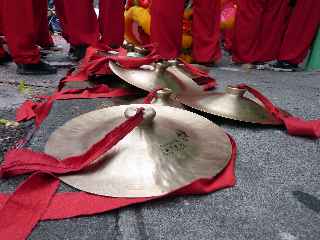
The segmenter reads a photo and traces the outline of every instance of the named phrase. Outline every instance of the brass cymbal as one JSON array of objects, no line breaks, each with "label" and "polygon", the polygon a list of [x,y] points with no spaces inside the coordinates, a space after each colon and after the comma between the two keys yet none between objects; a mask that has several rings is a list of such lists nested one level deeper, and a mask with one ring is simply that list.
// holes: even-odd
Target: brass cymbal
[{"label": "brass cymbal", "polygon": [[55,131],[50,137],[45,148],[45,152],[60,159],[71,156],[82,154],[111,130],[125,120],[125,115],[130,116],[135,114],[137,108],[145,107],[145,122],[130,133],[107,153],[87,169],[79,173],[60,176],[62,181],[78,189],[95,194],[116,197],[146,197],[162,195],[180,188],[198,179],[212,177],[219,173],[227,164],[231,157],[232,147],[229,139],[223,130],[205,118],[185,110],[165,106],[137,104],[117,106],[94,111],[80,116],[70,121]]},{"label": "brass cymbal", "polygon": [[260,102],[254,100],[244,96],[247,90],[245,90],[230,86],[229,85],[224,93],[207,93],[202,95],[196,96],[182,96],[184,95],[177,96],[177,100],[186,105],[192,108],[211,114],[231,119],[236,120],[253,123],[265,124],[272,125],[280,125],[283,123],[278,120],[271,115]]},{"label": "brass cymbal", "polygon": [[167,106],[181,108],[184,106],[181,103],[175,100],[175,96],[173,94],[172,90],[167,88],[163,88],[165,89],[161,89],[156,92],[156,96],[154,100],[150,103],[152,104],[164,106]]},{"label": "brass cymbal", "polygon": [[178,70],[176,66],[171,65],[167,62],[158,62],[151,65],[145,65],[138,69],[126,69],[122,67],[118,64],[114,62],[110,61],[109,64],[110,69],[118,76],[125,81],[132,85],[149,92],[159,88],[167,88],[171,89],[175,93],[193,95],[201,94],[202,90],[192,79],[182,72]]}]

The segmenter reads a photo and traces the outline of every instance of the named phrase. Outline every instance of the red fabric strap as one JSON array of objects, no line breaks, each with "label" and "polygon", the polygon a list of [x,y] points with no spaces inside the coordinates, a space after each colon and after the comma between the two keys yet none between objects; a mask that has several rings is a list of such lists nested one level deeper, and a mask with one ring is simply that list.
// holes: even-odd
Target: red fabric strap
[{"label": "red fabric strap", "polygon": [[[59,180],[50,175],[42,173],[36,173],[30,177],[23,183],[18,188],[15,193],[9,196],[2,205],[3,205],[0,211],[1,215],[0,222],[0,239],[21,240],[26,239],[36,225],[47,211],[52,198],[59,185]],[[0,199],[3,200],[3,195]]]},{"label": "red fabric strap", "polygon": [[88,151],[81,155],[64,159],[60,161],[43,153],[35,153],[30,150],[14,150],[10,151],[6,154],[4,162],[0,169],[0,175],[5,176],[14,175],[18,175],[35,171],[40,171],[43,173],[35,173],[23,183],[18,188],[15,193],[10,196],[0,211],[0,239],[24,239],[27,237],[46,211],[59,185],[60,181],[52,176],[53,173],[57,174],[75,172],[79,171],[88,166],[100,156],[108,151],[143,121],[143,110],[139,109],[136,115],[128,119],[109,133],[101,140],[92,146]]},{"label": "red fabric strap", "polygon": [[38,153],[28,149],[14,149],[6,153],[4,161],[0,168],[0,176],[12,176],[29,173],[36,171],[49,172],[55,174],[61,174],[75,172],[79,171],[88,166],[100,156],[108,151],[143,121],[143,111],[141,108],[136,115],[130,118],[107,134],[105,137],[95,144],[87,151],[84,154],[67,158],[60,161],[53,157],[43,153]]},{"label": "red fabric strap", "polygon": [[136,93],[131,90],[124,88],[111,89],[105,85],[100,85],[94,88],[78,89],[72,89],[60,91],[56,91],[52,96],[46,96],[38,97],[46,100],[42,102],[33,102],[29,100],[23,103],[23,105],[17,109],[16,116],[16,121],[25,121],[30,119],[35,118],[36,125],[38,128],[48,115],[52,107],[54,100],[82,99],[107,98],[126,96],[131,95]]},{"label": "red fabric strap", "polygon": [[211,77],[210,76],[208,73],[189,63],[182,59],[179,59],[184,65],[193,75],[197,76],[197,77],[193,79],[196,83],[202,86],[204,91],[212,90],[212,89],[216,88],[218,84],[217,83],[215,79]]},{"label": "red fabric strap", "polygon": [[[69,218],[74,217],[92,215],[109,211],[131,205],[146,202],[157,198],[116,198],[99,196],[82,192],[74,192],[70,193],[58,193],[53,197],[47,210],[40,220],[52,220]],[[237,152],[236,144],[230,136],[230,140],[233,147],[231,159],[225,169],[215,177],[211,179],[198,180],[178,190],[167,195],[168,196],[183,195],[206,194],[225,188],[234,186],[236,181],[234,171]],[[0,194],[0,207],[6,202],[11,195],[9,194]]]},{"label": "red fabric strap", "polygon": [[285,125],[287,130],[290,135],[299,136],[301,136],[313,138],[320,138],[320,120],[306,120],[296,117],[286,115],[281,112],[280,109],[275,106],[270,100],[257,90],[245,84],[241,84],[237,86],[238,88],[245,89],[249,92],[259,100],[260,100],[267,110],[277,119],[281,120],[284,124]]}]

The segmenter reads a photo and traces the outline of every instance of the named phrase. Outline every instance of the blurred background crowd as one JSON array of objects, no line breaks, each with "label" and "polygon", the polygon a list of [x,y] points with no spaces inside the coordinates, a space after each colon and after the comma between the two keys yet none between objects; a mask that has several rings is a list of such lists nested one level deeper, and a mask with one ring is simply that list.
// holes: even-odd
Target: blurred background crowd
[{"label": "blurred background crowd", "polygon": [[78,61],[85,56],[87,46],[119,48],[126,41],[141,46],[149,44],[153,44],[163,59],[181,58],[189,62],[211,66],[215,66],[222,57],[222,52],[226,52],[234,64],[245,64],[249,67],[260,70],[267,69],[277,71],[302,71],[301,64],[306,62],[307,55],[311,65],[320,65],[320,36],[318,36],[320,21],[320,0],[195,0],[191,1],[179,0],[102,0],[98,1],[88,0],[80,0],[76,1],[66,0],[34,0],[27,1],[15,0],[0,0],[0,65],[13,60],[17,65],[17,74],[56,74],[56,68],[44,62],[42,58],[47,51],[59,51],[59,46],[55,45],[52,34],[61,34],[70,45],[69,58],[74,61]]}]

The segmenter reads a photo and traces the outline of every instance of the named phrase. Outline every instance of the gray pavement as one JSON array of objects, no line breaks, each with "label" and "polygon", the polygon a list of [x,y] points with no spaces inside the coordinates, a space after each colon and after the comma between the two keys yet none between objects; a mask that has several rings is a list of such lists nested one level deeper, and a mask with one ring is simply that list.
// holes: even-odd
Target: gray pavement
[{"label": "gray pavement", "polygon": [[[55,239],[81,240],[90,239],[160,239],[199,240],[206,239],[229,240],[270,240],[320,240],[320,141],[290,136],[280,127],[263,127],[207,116],[233,136],[238,144],[238,157],[236,167],[237,183],[235,187],[223,190],[204,196],[193,196],[164,199],[90,217],[84,217],[58,221],[41,222],[30,236],[30,240]],[[228,71],[218,68],[211,69],[211,74],[218,80],[220,85],[218,90],[222,90],[227,84],[246,83],[258,88],[276,104],[292,113],[309,119],[320,118],[320,74],[304,72],[294,73],[277,73],[266,71],[249,71],[229,65],[224,61],[220,67],[227,67]],[[115,105],[113,101],[102,99],[97,100],[77,100],[56,102],[49,116],[30,143],[30,147],[35,150],[42,150],[49,136],[55,129],[74,117],[97,108]],[[12,118],[15,107],[26,97],[17,92],[17,84],[21,78],[13,73],[13,65],[8,68],[0,67],[0,116]],[[25,82],[42,92],[51,92],[66,70],[62,68],[57,76],[24,77]],[[0,191],[13,191],[17,185],[25,177],[19,177],[14,179],[0,180]],[[62,184],[60,191],[69,191],[74,189]]]}]

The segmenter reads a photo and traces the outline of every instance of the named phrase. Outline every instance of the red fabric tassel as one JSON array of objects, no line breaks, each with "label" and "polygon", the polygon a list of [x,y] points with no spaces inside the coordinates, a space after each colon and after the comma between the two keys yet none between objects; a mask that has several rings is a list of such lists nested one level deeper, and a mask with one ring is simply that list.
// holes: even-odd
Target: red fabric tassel
[{"label": "red fabric tassel", "polygon": [[260,100],[267,110],[277,119],[281,120],[284,124],[286,126],[287,130],[290,135],[299,136],[301,136],[313,138],[320,138],[320,120],[306,120],[299,118],[291,116],[286,115],[281,112],[280,109],[275,106],[270,100],[257,90],[245,84],[241,84],[237,86],[238,88],[245,89],[249,92],[259,100]]}]

